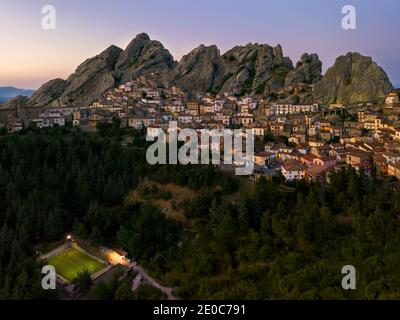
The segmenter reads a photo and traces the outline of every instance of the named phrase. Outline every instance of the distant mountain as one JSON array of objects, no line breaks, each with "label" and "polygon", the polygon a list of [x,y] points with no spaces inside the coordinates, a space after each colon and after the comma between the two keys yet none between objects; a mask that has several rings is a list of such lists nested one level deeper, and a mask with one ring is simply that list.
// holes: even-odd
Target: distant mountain
[{"label": "distant mountain", "polygon": [[27,104],[29,99],[28,97],[19,95],[20,96],[17,96],[8,100],[2,104],[0,104],[0,110],[5,109],[12,109],[16,110],[18,107],[19,106],[25,105]]},{"label": "distant mountain", "polygon": [[217,47],[201,45],[183,57],[178,63],[159,41],[151,40],[147,34],[141,33],[134,38],[125,50],[112,45],[100,54],[83,62],[67,80],[57,79],[48,82],[35,92],[27,105],[34,106],[86,105],[98,99],[108,90],[120,84],[144,76],[151,76],[162,87],[175,85],[187,91],[191,95],[209,92],[217,93],[232,92],[239,95],[248,94],[258,94],[272,101],[309,103],[314,102],[325,104],[334,103],[358,103],[370,101],[381,101],[393,87],[385,71],[370,58],[357,53],[350,53],[337,59],[335,64],[322,76],[322,63],[317,54],[304,54],[294,67],[292,60],[284,55],[280,45],[273,47],[266,44],[248,44],[244,46],[236,46],[222,55]]},{"label": "distant mountain", "polygon": [[34,90],[21,89],[13,87],[0,87],[0,103],[3,103],[9,100],[18,96],[25,96],[30,98],[33,95],[34,91]]}]

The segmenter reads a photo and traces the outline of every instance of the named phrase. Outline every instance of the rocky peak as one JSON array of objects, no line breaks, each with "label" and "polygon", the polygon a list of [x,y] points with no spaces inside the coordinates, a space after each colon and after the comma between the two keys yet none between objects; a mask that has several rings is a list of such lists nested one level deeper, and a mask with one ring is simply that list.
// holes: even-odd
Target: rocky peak
[{"label": "rocky peak", "polygon": [[321,79],[322,73],[322,63],[319,58],[317,54],[308,54],[306,53],[301,56],[300,61],[296,63],[296,68],[287,75],[285,83],[285,86],[292,86],[302,84],[312,84]]},{"label": "rocky peak", "polygon": [[214,76],[220,62],[220,51],[215,45],[209,46],[201,45],[182,57],[181,61],[178,63],[173,72],[172,79],[173,83],[185,90],[193,93],[209,91],[212,89]]},{"label": "rocky peak", "polygon": [[225,53],[222,57],[222,65],[215,76],[214,87],[214,91],[235,91],[240,94],[250,93],[268,94],[272,91],[282,87],[287,73],[293,69],[292,61],[288,57],[284,57],[281,46],[274,47],[264,44],[254,44],[250,43],[245,46],[237,46]]},{"label": "rocky peak", "polygon": [[88,59],[80,65],[79,65],[74,74],[71,75],[71,77],[75,76],[75,75],[86,71],[91,68],[106,69],[110,71],[114,69],[116,63],[122,51],[123,50],[113,45],[112,45],[98,55],[92,58]]},{"label": "rocky peak", "polygon": [[174,66],[175,62],[172,56],[169,52],[159,41],[151,40],[149,36],[145,33],[141,33],[135,37],[121,54],[116,64],[116,68],[120,82],[125,83],[142,75],[146,75],[152,73],[156,73],[160,74],[160,84],[167,85],[168,79],[168,74]]},{"label": "rocky peak", "polygon": [[64,105],[86,105],[91,103],[101,97],[105,92],[121,82],[125,83],[141,75],[146,75],[151,73],[160,74],[160,83],[166,84],[170,73],[175,64],[172,56],[163,46],[160,42],[151,40],[147,34],[141,33],[134,38],[125,50],[123,50],[113,45],[109,47],[98,55],[83,62],[67,80],[59,79],[51,80],[38,89],[29,101],[29,106],[45,106],[56,107]]},{"label": "rocky peak", "polygon": [[68,81],[59,78],[57,79],[51,80],[42,85],[32,96],[28,103],[28,106],[46,106],[51,104],[55,102],[55,100],[59,98],[68,86]]},{"label": "rocky peak", "polygon": [[138,34],[137,34],[135,38],[134,39],[134,40],[139,41],[139,40],[148,41],[150,40],[150,36],[146,33],[140,33]]},{"label": "rocky peak", "polygon": [[127,48],[123,51],[118,60],[116,66],[117,69],[123,69],[127,67],[130,67],[130,64],[133,64],[139,57],[143,49],[150,41],[150,37],[145,33],[140,33],[142,34],[138,34],[128,45]]},{"label": "rocky peak", "polygon": [[[325,104],[336,103],[357,103],[383,99],[393,88],[385,72],[369,57],[365,57],[358,53],[350,53],[337,59],[334,65],[327,72],[325,76],[321,76],[322,64],[317,54],[304,54],[294,68],[290,58],[284,56],[282,48],[279,44],[274,47],[266,44],[250,43],[244,46],[236,46],[222,55],[216,45],[206,46],[202,44],[183,57],[179,63],[175,62],[171,54],[159,41],[153,40],[145,33],[140,33],[132,40],[125,50],[112,45],[100,54],[83,62],[67,80],[57,79],[48,82],[35,92],[27,105],[34,106],[87,105],[101,97],[106,91],[121,83],[136,79],[141,76],[148,76],[159,86],[177,85],[190,94],[210,92],[219,93],[230,91],[239,95],[248,94],[260,94],[273,99],[288,99],[295,101],[307,99]],[[308,89],[301,97],[304,88]]]},{"label": "rocky peak", "polygon": [[110,46],[100,54],[87,60],[77,68],[77,70],[67,79],[68,85],[67,87],[61,96],[59,101],[61,105],[71,104],[80,105],[89,104],[95,100],[106,91],[115,86],[115,80],[113,74],[116,63],[122,51],[123,50],[115,46]]},{"label": "rocky peak", "polygon": [[351,52],[343,56],[338,57],[334,65],[328,69],[322,80],[315,84],[314,93],[314,97],[317,102],[325,104],[330,104],[334,103],[343,104],[356,104],[366,102],[383,100],[388,92],[394,89],[386,73],[377,63],[373,61],[371,57],[364,56],[356,52]]},{"label": "rocky peak", "polygon": [[186,64],[192,64],[196,62],[196,60],[207,59],[207,60],[218,59],[220,56],[220,52],[218,48],[214,45],[208,46],[203,45],[205,44],[201,44],[201,45],[194,49],[189,53],[183,56],[180,62],[177,64],[176,69]]},{"label": "rocky peak", "polygon": [[113,74],[116,63],[122,51],[123,50],[115,46],[110,46],[97,56],[88,59],[78,66],[75,72],[69,76],[67,80],[57,79],[49,81],[36,91],[30,100],[28,105],[32,106],[39,105],[39,106],[48,105],[52,107],[56,107],[64,105],[84,105],[89,104],[115,85],[115,80]]},{"label": "rocky peak", "polygon": [[283,52],[282,48],[280,44],[277,45],[277,46],[273,48],[273,52],[274,56],[275,56],[279,59],[283,59],[284,58],[283,56]]}]

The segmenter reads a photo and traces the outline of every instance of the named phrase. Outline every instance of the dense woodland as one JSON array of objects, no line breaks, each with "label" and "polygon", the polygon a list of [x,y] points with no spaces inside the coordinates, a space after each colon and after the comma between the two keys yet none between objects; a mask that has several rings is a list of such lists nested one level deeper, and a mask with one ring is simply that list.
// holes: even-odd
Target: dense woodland
[{"label": "dense woodland", "polygon": [[[97,134],[87,134],[73,128],[59,128],[43,130],[28,129],[19,134],[0,136],[0,299],[22,299],[57,298],[57,293],[43,291],[40,286],[40,266],[36,261],[35,245],[60,240],[70,231],[94,245],[122,246],[136,260],[165,285],[177,288],[175,294],[184,299],[381,299],[400,298],[400,192],[389,179],[380,179],[359,175],[349,168],[333,174],[329,185],[297,183],[285,184],[279,179],[272,181],[262,179],[255,183],[249,183],[242,178],[226,175],[211,166],[151,166],[146,163],[144,132],[120,130],[116,124],[100,126]],[[124,200],[128,192],[137,188],[146,177],[160,184],[172,183],[190,188],[195,196],[181,205],[190,226],[168,218],[152,202],[153,191],[145,202],[127,204]],[[94,286],[89,290],[93,298],[104,299],[158,298],[157,294],[144,286],[142,295],[130,295],[128,284],[115,281],[108,285]],[[357,290],[341,290],[342,267],[349,264],[357,268]],[[133,142],[124,147],[120,142],[128,136]],[[162,197],[173,198],[174,194],[166,193]]]}]

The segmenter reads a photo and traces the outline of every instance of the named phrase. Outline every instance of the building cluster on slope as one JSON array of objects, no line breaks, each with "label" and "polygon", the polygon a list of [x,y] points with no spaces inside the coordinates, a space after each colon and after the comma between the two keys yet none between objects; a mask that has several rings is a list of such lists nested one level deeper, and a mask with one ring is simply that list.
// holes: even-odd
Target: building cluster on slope
[{"label": "building cluster on slope", "polygon": [[251,129],[257,138],[256,149],[253,159],[256,169],[251,179],[256,179],[261,176],[272,176],[280,173],[288,180],[305,179],[311,181],[329,179],[327,173],[343,166],[350,166],[357,170],[362,170],[367,174],[374,173],[392,175],[400,179],[400,127],[399,122],[400,108],[399,95],[396,91],[388,95],[384,107],[368,104],[349,107],[332,105],[328,107],[315,104],[286,104],[271,103],[258,96],[249,96],[239,97],[233,93],[197,95],[196,99],[188,98],[187,94],[178,88],[159,88],[156,83],[141,76],[137,80],[126,83],[108,91],[101,99],[85,107],[61,106],[59,108],[19,107],[15,110],[0,110],[0,122],[10,132],[15,132],[30,124],[40,127],[64,126],[67,121],[86,131],[95,131],[98,123],[110,122],[118,117],[121,127],[138,129],[142,127],[167,129],[170,121],[177,121],[179,130],[186,128],[200,130],[205,128],[210,129],[241,128]]}]

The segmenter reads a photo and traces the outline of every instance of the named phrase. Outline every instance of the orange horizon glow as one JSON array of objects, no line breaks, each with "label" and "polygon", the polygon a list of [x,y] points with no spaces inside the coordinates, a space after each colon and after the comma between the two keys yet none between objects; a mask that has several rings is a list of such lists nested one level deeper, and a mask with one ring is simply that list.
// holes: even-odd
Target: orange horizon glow
[{"label": "orange horizon glow", "polygon": [[216,44],[222,54],[237,45],[245,45],[250,42],[255,43],[264,43],[274,46],[281,43],[285,57],[289,56],[295,64],[303,53],[318,53],[323,63],[324,71],[333,64],[337,57],[350,51],[356,51],[373,58],[388,74],[393,84],[400,83],[400,64],[397,53],[400,49],[399,42],[390,39],[397,39],[397,32],[399,25],[398,15],[400,4],[399,0],[365,0],[357,2],[358,18],[358,30],[346,31],[341,28],[341,11],[344,1],[340,0],[331,1],[311,0],[304,1],[282,0],[253,0],[233,3],[229,0],[204,0],[200,2],[183,0],[172,0],[167,2],[163,0],[117,0],[113,1],[97,0],[78,1],[51,0],[57,11],[57,30],[44,30],[41,25],[41,9],[48,1],[0,0],[0,27],[2,31],[2,38],[0,42],[0,86],[12,86],[34,89],[54,78],[67,78],[85,60],[98,54],[113,44],[124,49],[137,33],[147,32],[152,39],[160,41],[171,53],[177,61],[200,44],[209,45]]}]

